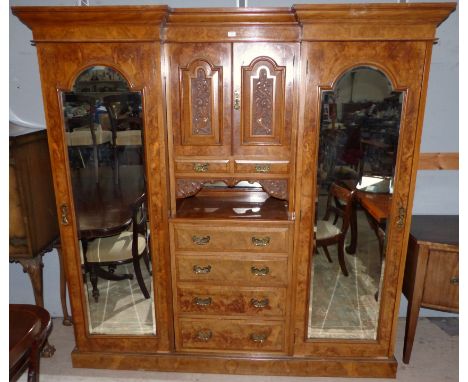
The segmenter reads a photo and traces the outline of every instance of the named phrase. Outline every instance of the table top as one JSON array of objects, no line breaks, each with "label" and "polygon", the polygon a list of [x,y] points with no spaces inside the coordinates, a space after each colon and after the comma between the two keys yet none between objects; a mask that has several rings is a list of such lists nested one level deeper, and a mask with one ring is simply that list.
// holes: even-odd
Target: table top
[{"label": "table top", "polygon": [[356,190],[355,193],[356,197],[363,208],[367,210],[372,217],[380,224],[385,222],[388,217],[390,213],[391,204],[392,200],[392,194],[388,193],[382,193],[360,190],[356,189],[357,182],[353,180],[346,180],[344,181],[340,181],[339,183],[351,190]]},{"label": "table top", "polygon": [[445,244],[458,245],[459,243],[459,215],[413,215],[410,233],[413,238],[414,238],[419,242],[428,242]]},{"label": "table top", "polygon": [[359,201],[362,207],[365,208],[378,223],[382,223],[385,222],[389,215],[391,206],[392,196],[391,194],[377,194],[359,191],[357,191],[356,194]]},{"label": "table top", "polygon": [[10,368],[15,365],[30,348],[35,341],[51,328],[51,319],[49,313],[44,309],[36,305],[16,304],[9,304],[9,362]]},{"label": "table top", "polygon": [[131,207],[134,201],[145,192],[144,169],[142,165],[119,165],[119,182],[115,184],[115,171],[109,166],[99,167],[99,183],[95,183],[94,168],[90,167],[72,170],[72,183],[75,206],[81,239],[85,239],[115,235],[120,232],[130,224],[132,215]]}]

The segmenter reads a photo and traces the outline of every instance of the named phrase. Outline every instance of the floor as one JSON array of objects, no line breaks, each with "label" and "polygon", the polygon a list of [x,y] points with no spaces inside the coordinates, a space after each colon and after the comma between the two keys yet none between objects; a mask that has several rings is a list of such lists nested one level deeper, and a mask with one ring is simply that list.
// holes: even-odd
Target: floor
[{"label": "floor", "polygon": [[[311,275],[311,287],[308,335],[309,338],[326,338],[375,339],[377,322],[380,302],[375,299],[381,280],[382,268],[377,237],[371,229],[363,211],[357,210],[358,237],[356,255],[350,255],[345,252],[346,267],[349,273],[347,277],[343,275],[339,266],[337,245],[327,246],[333,263],[328,261],[322,248],[318,248],[318,252],[313,257]],[[322,196],[319,200],[319,216],[324,216],[326,199]],[[348,231],[346,246],[350,239],[350,231]],[[342,224],[339,220],[338,225]]]},{"label": "floor", "polygon": [[[98,278],[98,288],[100,295],[97,303],[92,296],[92,287],[88,276],[86,284],[87,289],[86,300],[90,308],[88,317],[90,325],[90,333],[97,334],[118,334],[145,335],[155,334],[156,330],[156,325],[154,317],[153,294],[152,279],[145,266],[142,259],[140,266],[145,283],[150,293],[150,299],[145,299],[141,291],[136,278],[117,281],[112,281]],[[115,273],[121,273],[134,274],[133,264],[123,264],[116,268]]]},{"label": "floor", "polygon": [[[148,381],[159,382],[167,381],[174,382],[195,382],[199,381],[208,382],[303,382],[307,381],[322,382],[352,382],[363,381],[363,379],[347,378],[318,378],[222,375],[186,373],[149,372],[139,371],[122,371],[87,369],[74,369],[71,365],[70,354],[74,346],[73,328],[63,326],[60,319],[53,319],[54,328],[48,341],[56,347],[56,353],[51,359],[41,358],[41,382],[144,382]],[[459,363],[458,348],[459,341],[458,330],[458,318],[437,318],[433,319],[423,318],[419,321],[410,364],[406,365],[401,362],[405,319],[399,319],[395,355],[399,363],[396,382],[413,382],[422,381],[427,382],[458,381],[458,367]],[[364,379],[370,382],[389,381],[389,379]],[[23,382],[27,380],[25,372],[18,381]]]}]

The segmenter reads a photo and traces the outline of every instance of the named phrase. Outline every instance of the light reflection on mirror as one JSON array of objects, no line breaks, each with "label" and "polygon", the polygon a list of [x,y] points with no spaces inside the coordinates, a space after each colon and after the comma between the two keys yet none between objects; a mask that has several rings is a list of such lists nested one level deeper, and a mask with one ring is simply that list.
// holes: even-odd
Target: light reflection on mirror
[{"label": "light reflection on mirror", "polygon": [[62,98],[65,129],[74,202],[78,226],[82,272],[90,334],[107,334],[154,335],[156,330],[153,299],[154,293],[151,272],[150,232],[148,222],[142,129],[142,105],[140,92],[130,92],[128,82],[114,69],[102,66],[94,66],[82,72],[76,79],[72,91],[63,93]]},{"label": "light reflection on mirror", "polygon": [[370,67],[358,67],[347,72],[339,80],[332,91],[322,91],[317,184],[316,215],[314,246],[311,250],[312,261],[309,309],[308,338],[334,339],[338,338],[371,340],[376,338],[381,296],[381,286],[385,265],[386,223],[392,197],[403,93],[393,91],[391,84],[383,73]]}]

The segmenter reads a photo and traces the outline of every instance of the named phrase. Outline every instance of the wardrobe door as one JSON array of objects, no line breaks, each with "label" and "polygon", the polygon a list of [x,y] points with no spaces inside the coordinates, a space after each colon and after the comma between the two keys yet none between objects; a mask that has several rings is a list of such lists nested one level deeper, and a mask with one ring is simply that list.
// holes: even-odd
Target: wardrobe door
[{"label": "wardrobe door", "polygon": [[301,210],[299,216],[299,248],[300,258],[297,269],[296,352],[303,354],[357,356],[391,356],[393,333],[399,298],[395,293],[398,289],[401,259],[406,247],[406,224],[412,196],[411,183],[414,179],[412,167],[419,121],[418,108],[423,79],[427,45],[423,42],[312,42],[305,45],[305,65],[307,69],[304,114],[304,135],[300,138],[303,159],[301,169]]},{"label": "wardrobe door", "polygon": [[233,43],[233,152],[234,156],[247,155],[260,156],[275,159],[289,159],[292,132],[294,103],[294,67],[298,57],[299,44],[293,43]]},{"label": "wardrobe door", "polygon": [[51,155],[64,261],[72,308],[77,349],[74,353],[74,363],[85,352],[111,351],[145,352],[166,351],[170,348],[171,332],[169,313],[167,306],[168,291],[167,276],[169,272],[164,243],[165,231],[165,179],[163,154],[164,148],[162,125],[160,65],[156,58],[160,56],[159,44],[80,43],[68,44],[40,44],[38,51]]},{"label": "wardrobe door", "polygon": [[[214,156],[225,157],[230,155],[231,147],[231,121],[230,100],[231,78],[231,45],[227,43],[172,43],[167,45],[168,55],[168,69],[170,78],[167,89],[170,102],[169,125],[172,130],[174,153],[176,157],[185,156]],[[192,168],[181,170],[185,172],[198,171]],[[204,171],[203,167],[198,166],[199,171]]]}]

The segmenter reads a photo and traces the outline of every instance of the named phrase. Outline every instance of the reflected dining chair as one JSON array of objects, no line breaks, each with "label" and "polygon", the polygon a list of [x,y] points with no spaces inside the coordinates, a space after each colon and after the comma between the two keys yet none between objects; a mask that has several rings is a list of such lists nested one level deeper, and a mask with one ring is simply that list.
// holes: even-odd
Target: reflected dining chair
[{"label": "reflected dining chair", "polygon": [[104,96],[102,102],[108,114],[112,132],[114,164],[117,173],[116,182],[118,182],[119,166],[119,152],[123,149],[134,149],[138,150],[140,161],[140,165],[143,161],[142,142],[141,117],[134,116],[139,114],[139,107],[141,103],[140,95],[136,93],[123,93],[123,94]]},{"label": "reflected dining chair", "polygon": [[[85,114],[80,116],[78,126],[73,126],[76,122],[72,124],[73,118],[67,118],[67,131],[66,135],[68,147],[77,149],[82,159],[80,148],[92,148],[93,152],[94,175],[96,183],[100,182],[98,173],[99,167],[99,148],[106,144],[110,145],[112,137],[112,133],[102,129],[101,125],[94,123],[95,107],[95,99],[89,96],[74,94],[65,94],[64,102],[66,110],[78,109]],[[82,158],[83,168],[85,165]]]},{"label": "reflected dining chair", "polygon": [[[346,267],[344,255],[344,244],[346,236],[350,223],[351,216],[353,205],[354,191],[349,190],[334,183],[332,183],[330,187],[327,200],[326,211],[323,219],[317,221],[316,230],[316,247],[322,247],[329,262],[333,262],[327,247],[331,245],[337,245],[338,251],[338,258],[341,270],[344,275],[348,277],[348,272]],[[335,217],[333,221],[329,221],[333,213]],[[341,225],[338,224],[341,219]],[[339,206],[337,203],[339,200]]]},{"label": "reflected dining chair", "polygon": [[[150,235],[147,228],[146,195],[144,194],[135,201],[131,207],[132,221],[129,228],[116,235],[112,236],[93,239],[83,243],[83,260],[85,265],[85,269],[90,272],[90,280],[93,288],[92,295],[97,303],[99,298],[98,281],[98,277],[117,281],[127,279],[133,279],[133,274],[127,274],[117,275],[112,272],[118,266],[123,264],[132,263],[137,281],[141,291],[146,299],[150,298],[141,270],[140,263],[142,257],[149,272],[151,275],[150,264]],[[105,266],[109,267],[110,272],[105,271],[101,268]]]}]

